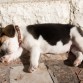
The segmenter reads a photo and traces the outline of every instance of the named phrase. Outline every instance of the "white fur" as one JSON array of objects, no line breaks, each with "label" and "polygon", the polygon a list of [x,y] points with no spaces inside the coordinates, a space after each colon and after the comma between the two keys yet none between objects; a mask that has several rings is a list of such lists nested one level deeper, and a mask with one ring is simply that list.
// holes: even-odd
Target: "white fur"
[{"label": "white fur", "polygon": [[40,46],[42,53],[53,53],[57,54],[64,53],[68,51],[69,51],[70,47],[72,43],[70,40],[67,44],[63,45],[64,44],[60,41],[58,41],[56,45],[52,46],[47,43],[41,36],[38,41],[40,44]]},{"label": "white fur", "polygon": [[[80,49],[78,50],[74,48],[72,48],[72,52],[77,56],[77,58],[74,64],[77,66],[83,61],[83,47],[82,45],[83,41],[83,37],[81,37],[81,36],[77,30],[76,27],[73,27],[70,32],[71,39],[67,44],[63,45],[64,44],[60,41],[58,41],[56,45],[52,46],[47,43],[42,37],[41,35],[38,40],[34,39],[32,35],[31,34],[27,32],[26,28],[19,29],[21,30],[22,38],[23,42],[22,40],[22,43],[20,48],[19,45],[17,35],[13,38],[7,38],[9,39],[5,41],[1,48],[2,49],[8,50],[8,54],[6,54],[3,60],[3,61],[7,60],[9,62],[16,59],[17,58],[21,55],[23,49],[21,48],[25,48],[25,49],[30,51],[31,52],[30,61],[30,72],[34,71],[34,69],[38,67],[38,63],[39,59],[41,53],[53,53],[57,54],[64,53],[69,51],[72,44],[74,43],[74,45]],[[75,39],[73,42],[72,39],[75,38]],[[78,60],[79,58],[79,62]]]}]

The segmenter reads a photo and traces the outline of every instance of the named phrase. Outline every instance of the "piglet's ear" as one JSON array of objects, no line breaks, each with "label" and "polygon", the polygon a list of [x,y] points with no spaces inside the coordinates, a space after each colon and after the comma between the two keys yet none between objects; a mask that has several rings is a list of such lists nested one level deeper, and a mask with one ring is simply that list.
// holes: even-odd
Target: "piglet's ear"
[{"label": "piglet's ear", "polygon": [[15,35],[15,30],[14,25],[11,24],[11,25],[6,26],[3,30],[3,32],[6,36],[10,37],[14,37]]}]

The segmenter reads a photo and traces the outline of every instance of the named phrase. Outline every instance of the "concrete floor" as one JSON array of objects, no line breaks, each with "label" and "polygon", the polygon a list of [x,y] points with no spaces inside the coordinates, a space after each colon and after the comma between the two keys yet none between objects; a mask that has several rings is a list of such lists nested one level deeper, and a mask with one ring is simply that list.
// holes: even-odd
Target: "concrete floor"
[{"label": "concrete floor", "polygon": [[[74,55],[70,54],[69,57],[68,54],[55,55],[53,54],[46,54],[43,56],[41,56],[40,61],[39,67],[38,68],[35,72],[31,73],[29,73],[27,72],[29,65],[29,53],[25,53],[22,57],[13,62],[9,64],[6,64],[0,63],[0,83],[82,83],[83,81],[83,69],[82,71],[83,66],[82,63],[79,67],[75,67],[73,66],[73,62],[75,59]],[[68,59],[66,58],[68,57]]]}]

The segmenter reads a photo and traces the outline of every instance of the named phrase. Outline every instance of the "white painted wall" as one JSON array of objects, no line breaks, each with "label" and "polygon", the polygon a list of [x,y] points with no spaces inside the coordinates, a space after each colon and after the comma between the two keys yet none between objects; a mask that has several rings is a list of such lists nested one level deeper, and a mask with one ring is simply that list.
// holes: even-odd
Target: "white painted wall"
[{"label": "white painted wall", "polygon": [[80,24],[78,25],[83,26],[83,0],[0,0],[0,23],[2,23],[4,27],[5,26],[8,24],[10,24],[14,23],[12,24],[22,25],[26,25],[40,23],[68,23],[70,22],[74,24]]}]

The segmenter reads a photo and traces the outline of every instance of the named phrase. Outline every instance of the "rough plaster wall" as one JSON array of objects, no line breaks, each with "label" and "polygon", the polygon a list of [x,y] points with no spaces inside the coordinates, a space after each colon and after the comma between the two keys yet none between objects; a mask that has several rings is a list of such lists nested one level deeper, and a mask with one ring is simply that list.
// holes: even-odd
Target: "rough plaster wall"
[{"label": "rough plaster wall", "polygon": [[83,0],[72,0],[73,10],[74,17],[73,15],[73,19],[74,18],[72,21],[74,25],[75,24],[83,27]]},{"label": "rough plaster wall", "polygon": [[58,0],[53,1],[33,1],[29,2],[31,1],[24,2],[26,1],[22,2],[17,2],[19,3],[13,2],[9,3],[3,2],[0,4],[0,21],[4,26],[8,24],[12,23],[20,25],[25,25],[39,23],[49,23],[47,22],[52,23],[69,23],[70,17],[70,5],[68,1],[62,0]]},{"label": "rough plaster wall", "polygon": [[83,11],[83,0],[0,0],[0,23],[2,23],[5,27],[7,24],[11,24],[11,23],[19,25],[26,25],[40,23],[67,23],[80,24],[78,25],[83,26],[82,20],[83,22],[83,15],[82,17]]}]

